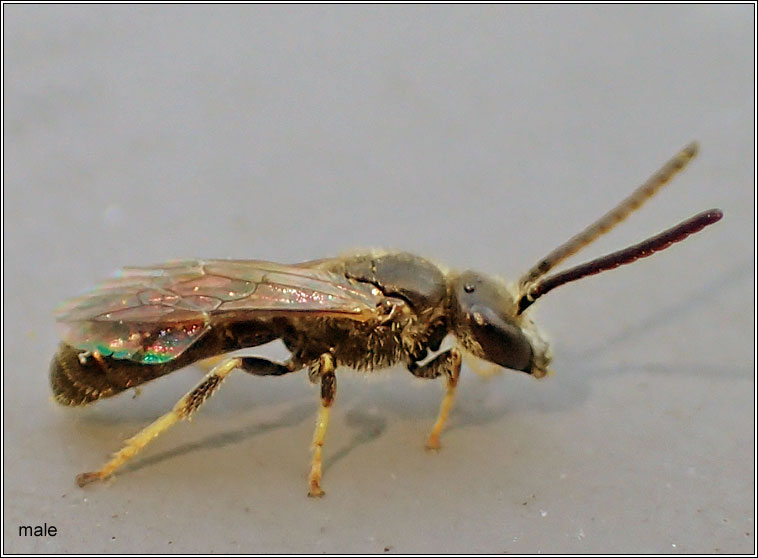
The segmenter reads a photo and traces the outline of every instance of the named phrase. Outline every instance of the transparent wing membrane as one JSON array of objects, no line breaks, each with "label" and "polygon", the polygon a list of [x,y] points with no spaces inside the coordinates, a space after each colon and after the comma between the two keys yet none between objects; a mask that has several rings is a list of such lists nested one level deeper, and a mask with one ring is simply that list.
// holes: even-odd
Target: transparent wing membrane
[{"label": "transparent wing membrane", "polygon": [[383,296],[372,286],[351,281],[344,277],[319,270],[260,261],[226,260],[170,262],[164,265],[139,268],[126,268],[88,293],[64,303],[56,312],[63,340],[75,348],[117,358],[149,363],[160,363],[175,359],[215,324],[227,320],[241,320],[296,313],[309,313],[321,316],[339,316],[363,322],[376,315]]}]

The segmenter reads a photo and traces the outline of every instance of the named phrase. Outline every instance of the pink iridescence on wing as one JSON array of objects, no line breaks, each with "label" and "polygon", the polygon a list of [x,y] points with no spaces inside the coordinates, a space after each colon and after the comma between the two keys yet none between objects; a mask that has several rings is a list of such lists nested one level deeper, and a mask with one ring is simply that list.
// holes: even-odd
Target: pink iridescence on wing
[{"label": "pink iridescence on wing", "polygon": [[175,359],[215,324],[230,320],[241,321],[295,313],[310,313],[322,316],[338,316],[361,321],[373,319],[382,300],[382,294],[371,286],[320,270],[253,260],[199,260],[169,263],[159,266],[140,268],[126,268],[88,293],[64,303],[56,312],[62,339],[74,348],[120,359],[127,359],[143,363],[161,363]]}]

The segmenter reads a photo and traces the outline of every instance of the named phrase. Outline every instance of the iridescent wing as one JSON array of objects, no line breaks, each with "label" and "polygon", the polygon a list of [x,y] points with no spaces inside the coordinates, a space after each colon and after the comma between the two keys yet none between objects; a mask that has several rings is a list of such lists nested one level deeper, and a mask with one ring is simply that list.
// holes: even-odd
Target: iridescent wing
[{"label": "iridescent wing", "polygon": [[367,321],[376,316],[383,299],[382,293],[372,285],[352,281],[342,276],[301,264],[293,266],[253,260],[198,260],[171,262],[160,266],[126,268],[88,293],[63,303],[55,312],[63,341],[75,348],[119,359],[128,359],[143,363],[163,363],[177,358],[215,324],[231,321],[287,315],[306,314],[324,317],[340,317],[357,321]]}]

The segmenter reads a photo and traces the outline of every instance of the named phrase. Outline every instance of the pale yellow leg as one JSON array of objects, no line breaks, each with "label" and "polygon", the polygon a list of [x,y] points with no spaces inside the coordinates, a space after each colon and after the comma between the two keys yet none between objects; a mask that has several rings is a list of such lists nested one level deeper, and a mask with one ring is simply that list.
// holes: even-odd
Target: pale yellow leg
[{"label": "pale yellow leg", "polygon": [[119,451],[112,456],[114,457],[98,471],[83,473],[77,476],[77,483],[82,486],[97,480],[103,480],[109,476],[118,468],[134,456],[151,441],[164,431],[182,419],[189,418],[200,405],[212,395],[227,375],[240,366],[241,358],[232,358],[224,361],[213,368],[206,376],[200,384],[180,399],[170,412],[163,415],[134,436],[126,441],[126,445]]},{"label": "pale yellow leg", "polygon": [[323,354],[319,363],[319,373],[321,385],[321,404],[318,415],[312,443],[312,449],[313,453],[309,478],[309,497],[320,497],[325,494],[320,485],[322,474],[322,451],[331,408],[336,394],[336,377],[334,373],[334,362],[332,356],[328,354]]},{"label": "pale yellow leg", "polygon": [[206,373],[210,372],[213,368],[223,361],[224,357],[222,356],[213,356],[194,363],[193,366],[198,367]]},{"label": "pale yellow leg", "polygon": [[312,447],[313,454],[312,459],[311,469],[309,477],[309,496],[314,497],[319,497],[324,495],[324,491],[320,488],[320,483],[322,475],[322,457],[323,445],[331,408],[322,405],[319,410],[316,427],[313,438]]},{"label": "pale yellow leg", "polygon": [[441,446],[439,438],[441,432],[447,420],[449,413],[454,402],[456,390],[461,368],[461,355],[459,351],[451,351],[451,358],[449,374],[447,376],[446,392],[441,403],[438,417],[424,447],[431,450],[439,450]]}]

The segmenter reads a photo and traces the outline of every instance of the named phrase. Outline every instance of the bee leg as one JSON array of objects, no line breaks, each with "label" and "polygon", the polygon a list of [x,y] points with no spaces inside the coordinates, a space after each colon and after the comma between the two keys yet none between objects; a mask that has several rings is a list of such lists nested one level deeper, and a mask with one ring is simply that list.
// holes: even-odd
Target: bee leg
[{"label": "bee leg", "polygon": [[182,419],[188,418],[215,392],[227,375],[237,368],[242,367],[244,359],[240,358],[230,358],[215,366],[196,387],[179,400],[170,412],[166,413],[128,440],[123,448],[113,455],[112,459],[97,471],[83,473],[77,476],[77,485],[83,486],[91,482],[105,479],[126,462],[133,457],[145,446],[165,430]]},{"label": "bee leg", "polygon": [[211,371],[214,367],[224,360],[224,355],[216,355],[218,356],[213,356],[194,363],[193,366],[194,368],[198,368],[206,374]]},{"label": "bee leg", "polygon": [[455,393],[460,373],[462,357],[459,349],[453,348],[440,354],[422,367],[412,362],[408,367],[411,373],[416,377],[433,379],[445,374],[447,382],[445,395],[441,403],[437,419],[425,445],[426,449],[436,450],[440,448],[439,436],[447,419],[455,397]]},{"label": "bee leg", "polygon": [[296,371],[302,368],[290,360],[282,364],[264,358],[254,357],[242,357],[241,360],[240,368],[249,373],[258,376],[279,376]]},{"label": "bee leg", "polygon": [[330,410],[336,394],[336,376],[334,372],[334,359],[329,353],[323,353],[320,358],[317,365],[317,375],[320,379],[321,397],[321,403],[312,442],[313,455],[309,477],[309,497],[320,497],[325,494],[320,485],[322,473],[322,451],[326,430],[328,425]]}]

